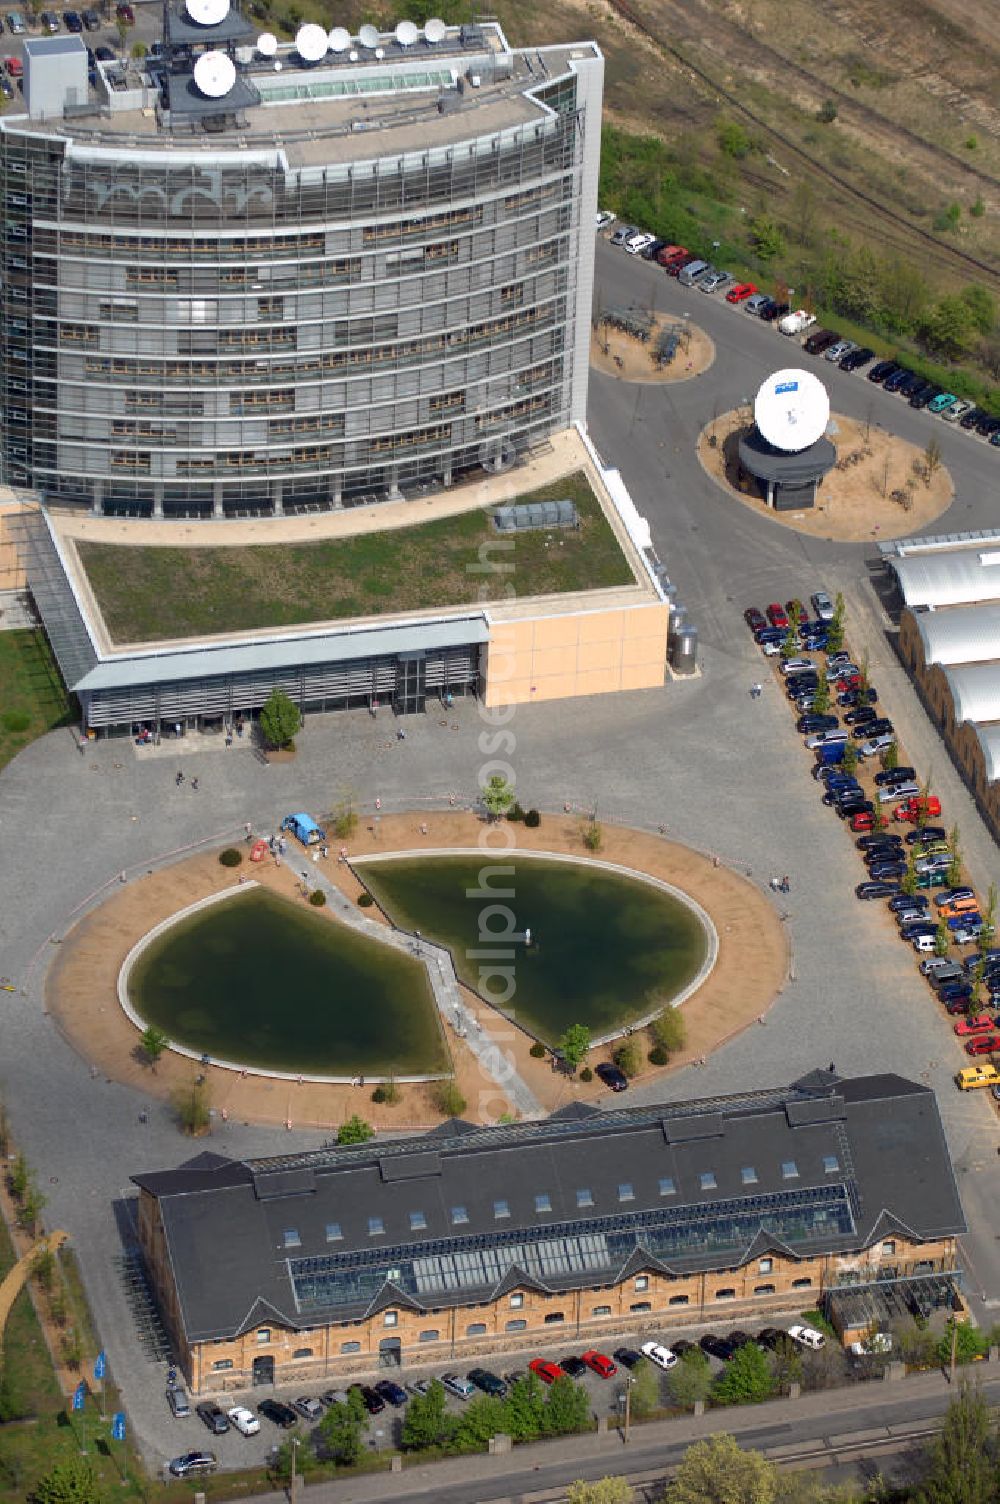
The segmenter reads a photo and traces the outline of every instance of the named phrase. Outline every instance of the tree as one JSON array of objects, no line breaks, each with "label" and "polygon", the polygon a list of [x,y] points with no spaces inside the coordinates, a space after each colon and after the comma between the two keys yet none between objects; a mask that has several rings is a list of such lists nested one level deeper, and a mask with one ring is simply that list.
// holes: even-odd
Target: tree
[{"label": "tree", "polygon": [[546,1399],[544,1421],[544,1432],[550,1435],[568,1434],[585,1429],[590,1423],[590,1404],[587,1391],[567,1375],[556,1379],[549,1389]]},{"label": "tree", "polygon": [[777,1390],[785,1390],[791,1383],[801,1383],[803,1376],[802,1350],[791,1338],[783,1337],[776,1343],[771,1359],[772,1372]]},{"label": "tree", "polygon": [[8,1182],[10,1191],[15,1200],[20,1201],[27,1191],[31,1177],[31,1173],[23,1152],[19,1152],[9,1173]]},{"label": "tree", "polygon": [[843,650],[846,607],[843,594],[838,592],[835,603],[834,615],[828,626],[827,635],[827,646],[828,652],[835,652]]},{"label": "tree", "polygon": [[167,1033],[153,1025],[149,1025],[143,1032],[140,1038],[140,1047],[150,1063],[151,1070],[155,1073],[157,1064],[160,1057],[169,1044]]},{"label": "tree", "polygon": [[104,1491],[88,1458],[76,1457],[59,1463],[39,1480],[31,1495],[32,1504],[102,1504]]},{"label": "tree", "polygon": [[182,1130],[192,1135],[203,1133],[210,1125],[210,1096],[205,1079],[194,1077],[190,1085],[177,1088],[172,1095],[172,1103]]},{"label": "tree", "polygon": [[811,704],[812,713],[824,715],[830,710],[831,698],[830,686],[824,676],[818,683]]},{"label": "tree", "polygon": [[625,1478],[609,1476],[593,1482],[576,1481],[570,1485],[566,1495],[567,1504],[634,1504],[635,1494]]},{"label": "tree", "polygon": [[582,1024],[573,1024],[566,1030],[558,1044],[558,1048],[565,1059],[574,1069],[580,1065],[590,1050],[591,1044],[591,1034],[589,1028]]},{"label": "tree", "polygon": [[990,1504],[995,1497],[995,1466],[991,1457],[991,1430],[989,1410],[979,1389],[964,1382],[948,1408],[941,1431],[927,1450],[925,1476],[916,1494],[919,1504]]},{"label": "tree", "polygon": [[880,759],[882,769],[886,771],[893,770],[899,766],[899,748],[897,740],[893,740],[883,751]]},{"label": "tree", "polygon": [[515,801],[514,787],[500,774],[492,774],[481,790],[482,800],[491,821],[499,820],[506,814]]},{"label": "tree", "polygon": [[362,1144],[369,1141],[374,1135],[374,1129],[357,1114],[353,1114],[338,1128],[337,1143],[345,1145]]},{"label": "tree", "polygon": [[47,1197],[38,1189],[34,1176],[30,1176],[28,1186],[22,1199],[18,1214],[18,1224],[29,1232],[34,1235],[37,1223],[42,1211],[47,1203]]},{"label": "tree", "polygon": [[740,124],[723,117],[717,122],[716,135],[719,147],[723,154],[737,160],[742,160],[748,156],[752,148],[752,142],[750,137]]},{"label": "tree", "polygon": [[762,214],[758,214],[749,223],[749,233],[757,254],[761,260],[770,260],[784,257],[786,249],[784,239],[779,227],[775,221]]},{"label": "tree", "polygon": [[932,435],[923,451],[924,469],[928,485],[943,461],[941,447],[936,437]]},{"label": "tree", "polygon": [[940,299],[924,317],[919,328],[919,334],[922,341],[931,352],[950,360],[959,360],[968,354],[973,345],[975,328],[971,311],[960,296],[946,295]]},{"label": "tree", "polygon": [[685,1452],[674,1478],[665,1492],[665,1504],[774,1504],[777,1492],[777,1470],[774,1464],[757,1451],[743,1451],[731,1435],[719,1434],[694,1444]]},{"label": "tree", "polygon": [[[985,336],[991,335],[996,325],[996,307],[992,295],[984,288],[976,284],[968,284],[962,291],[960,295],[962,301],[966,306],[977,332]],[[975,216],[975,205],[968,211]]]},{"label": "tree", "polygon": [[348,1389],[348,1401],[333,1403],[323,1417],[318,1428],[326,1451],[339,1463],[348,1466],[356,1464],[362,1454],[367,1416],[359,1388]]},{"label": "tree", "polygon": [[900,884],[902,892],[911,897],[915,895],[917,891],[916,857],[914,849],[910,847],[908,853],[905,872]]},{"label": "tree", "polygon": [[772,1396],[775,1389],[775,1382],[771,1367],[763,1350],[751,1341],[736,1351],[713,1386],[714,1395],[719,1402],[727,1404],[741,1404],[758,1403]]},{"label": "tree", "polygon": [[706,1400],[711,1389],[712,1377],[709,1362],[699,1347],[693,1347],[685,1352],[676,1366],[670,1373],[667,1382],[671,1399],[677,1406],[692,1410],[696,1402]]},{"label": "tree", "polygon": [[275,687],[260,711],[260,724],[262,733],[268,746],[278,749],[288,746],[301,726],[302,718],[298,708],[285,692]]},{"label": "tree", "polygon": [[661,1401],[659,1370],[644,1357],[631,1371],[631,1397],[630,1404],[632,1413],[639,1417],[647,1415],[659,1406]]},{"label": "tree", "polygon": [[515,1382],[505,1401],[505,1422],[507,1431],[515,1441],[531,1440],[541,1435],[544,1422],[545,1399],[541,1383],[536,1373],[531,1372]]},{"label": "tree", "polygon": [[358,825],[358,816],[354,803],[353,796],[349,793],[345,793],[335,804],[330,817],[330,827],[335,837],[340,840],[345,840],[354,835]]},{"label": "tree", "polygon": [[482,1394],[475,1397],[462,1409],[450,1439],[450,1444],[456,1450],[468,1451],[485,1449],[491,1437],[505,1431],[505,1403],[498,1397]]},{"label": "tree", "polygon": [[653,1021],[650,1027],[655,1042],[672,1053],[682,1049],[686,1041],[686,1025],[681,1009],[668,1005]]},{"label": "tree", "polygon": [[952,1318],[947,1323],[944,1332],[936,1348],[937,1359],[943,1366],[950,1364],[953,1340],[954,1340],[956,1363],[966,1364],[983,1355],[986,1345],[985,1340],[979,1330],[966,1322],[957,1322]]},{"label": "tree", "polygon": [[948,953],[950,942],[950,931],[946,919],[942,918],[938,924],[934,939],[934,952],[937,957],[945,957]]},{"label": "tree", "polygon": [[312,1446],[294,1431],[291,1436],[287,1438],[276,1448],[269,1465],[269,1471],[276,1480],[287,1488],[291,1481],[294,1455],[294,1469],[297,1476],[305,1477],[315,1472],[319,1464]]},{"label": "tree", "polygon": [[614,1061],[627,1077],[632,1078],[638,1075],[642,1065],[642,1053],[638,1042],[633,1038],[626,1038],[617,1048],[614,1053]]},{"label": "tree", "polygon": [[436,1107],[443,1115],[452,1118],[459,1118],[465,1110],[467,1105],[466,1101],[454,1079],[448,1078],[437,1083],[434,1094]]},{"label": "tree", "polygon": [[129,30],[130,23],[121,16],[118,16],[116,20],[116,29],[118,36],[121,50],[124,51]]},{"label": "tree", "polygon": [[780,648],[780,654],[783,660],[787,660],[795,656],[798,650],[798,641],[797,624],[791,620]]},{"label": "tree", "polygon": [[982,953],[988,950],[991,946],[996,923],[998,902],[998,892],[996,883],[991,883],[988,890],[987,902],[983,916],[983,927],[978,939],[978,947]]},{"label": "tree", "polygon": [[857,770],[858,762],[858,756],[857,745],[853,740],[849,738],[844,747],[844,754],[842,760],[842,766],[845,773],[852,774]]},{"label": "tree", "polygon": [[411,1398],[404,1415],[401,1438],[403,1447],[409,1450],[418,1450],[438,1445],[450,1435],[451,1429],[450,1419],[446,1409],[446,1393],[440,1380],[434,1379],[425,1395],[416,1394]]}]

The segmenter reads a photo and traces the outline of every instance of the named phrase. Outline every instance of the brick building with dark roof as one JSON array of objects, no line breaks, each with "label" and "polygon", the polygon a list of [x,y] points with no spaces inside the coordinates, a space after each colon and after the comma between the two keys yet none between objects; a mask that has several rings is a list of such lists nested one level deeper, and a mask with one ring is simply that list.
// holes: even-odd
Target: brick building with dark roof
[{"label": "brick building with dark roof", "polygon": [[950,1286],[963,1215],[934,1096],[929,1089],[891,1074],[846,1080],[817,1070],[787,1088],[686,1103],[602,1111],[576,1104],[541,1122],[482,1129],[457,1120],[417,1139],[396,1140],[239,1162],[208,1152],[173,1170],[138,1175],[141,1241],[156,1296],[194,1392],[331,1378],[384,1365],[468,1357],[571,1333],[596,1342],[617,1331],[668,1327],[711,1317],[803,1306],[849,1284],[857,1291],[928,1277]]}]

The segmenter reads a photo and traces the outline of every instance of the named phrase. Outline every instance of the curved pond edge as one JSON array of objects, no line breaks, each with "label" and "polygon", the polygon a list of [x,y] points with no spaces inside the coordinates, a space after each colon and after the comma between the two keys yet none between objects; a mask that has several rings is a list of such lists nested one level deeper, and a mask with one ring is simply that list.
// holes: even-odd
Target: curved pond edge
[{"label": "curved pond edge", "polygon": [[[195,914],[219,903],[264,886],[253,879],[246,879],[242,883],[203,898],[177,911],[145,933],[129,950],[118,973],[117,990],[119,1004],[130,1022],[142,1033],[148,1026],[137,1012],[129,995],[128,985],[135,963],[151,944],[170,929]],[[233,1072],[244,1077],[252,1076],[298,1083],[333,1085],[351,1085],[358,1080],[357,1074],[338,1076],[281,1071],[229,1061],[212,1055],[208,1056],[169,1038],[167,1047],[175,1053],[190,1059],[201,1065],[208,1065]],[[450,1072],[408,1075],[372,1075],[365,1072],[364,1081],[373,1085],[384,1084],[391,1080],[400,1083],[419,1083],[450,1079]]]},{"label": "curved pond edge", "polygon": [[[487,864],[524,858],[560,862],[570,865],[595,867],[616,875],[646,883],[680,902],[699,920],[707,940],[707,952],[696,975],[672,998],[641,1017],[630,1021],[621,1028],[592,1038],[591,1048],[605,1045],[647,1026],[667,1008],[679,1007],[701,988],[714,968],[719,953],[719,938],[714,922],[704,907],[682,889],[638,869],[596,858],[542,850],[513,847],[502,852],[491,852],[480,847],[432,847],[392,852],[372,853],[350,859],[346,862],[361,885],[370,893],[359,869],[371,863],[384,863],[416,857],[479,857]],[[552,1049],[551,1042],[541,1039],[520,1020],[509,1014],[460,978],[461,984],[488,1006],[517,1027],[525,1034]],[[448,952],[457,977],[458,971],[450,947],[433,937],[421,935],[422,939]],[[373,902],[396,930],[407,934],[382,907],[375,895],[370,894]]]}]

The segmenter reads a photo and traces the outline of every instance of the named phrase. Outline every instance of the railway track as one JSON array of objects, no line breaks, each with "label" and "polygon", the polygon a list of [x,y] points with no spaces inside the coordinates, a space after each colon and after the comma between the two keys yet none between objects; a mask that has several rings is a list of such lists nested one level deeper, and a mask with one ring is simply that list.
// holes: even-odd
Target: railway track
[{"label": "railway track", "polygon": [[[693,62],[675,45],[661,38],[627,0],[608,0],[611,10],[638,32],[658,50],[668,55],[697,78],[741,116],[751,122],[818,178],[833,184],[844,194],[866,208],[882,226],[890,225],[905,234],[909,250],[915,239],[932,248],[940,261],[985,280],[994,291],[1000,292],[1000,271],[970,253],[952,245],[888,207],[815,158],[737,98],[701,66]],[[768,183],[769,190],[773,191],[773,183]]]}]

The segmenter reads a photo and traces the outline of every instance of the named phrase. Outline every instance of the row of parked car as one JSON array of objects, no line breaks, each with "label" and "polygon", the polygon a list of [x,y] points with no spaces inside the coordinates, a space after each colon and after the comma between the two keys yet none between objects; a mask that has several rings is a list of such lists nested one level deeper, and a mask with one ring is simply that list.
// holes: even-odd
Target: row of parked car
[{"label": "row of parked car", "polygon": [[[894,726],[877,712],[877,694],[845,649],[828,650],[829,625],[818,613],[813,621],[796,599],[783,606],[775,602],[764,612],[749,606],[744,616],[764,652],[775,651],[775,635],[788,644],[789,621],[797,624],[797,642],[803,652],[822,653],[825,661],[785,653],[780,666],[788,699],[800,712],[795,726],[816,758],[812,776],[824,786],[823,799],[854,831],[868,875],[855,889],[858,900],[886,899],[903,938],[922,958],[921,971],[950,1015],[962,1015],[953,1027],[970,1057],[1000,1053],[1000,1021],[976,1002],[977,986],[985,987],[991,1008],[1000,1008],[1000,950],[980,948],[991,936],[973,888],[952,882],[956,860],[943,826],[927,823],[942,813],[939,798],[920,788],[913,767],[896,763],[874,774],[871,795],[844,765],[850,743],[860,759],[873,758],[897,746]],[[959,1087],[991,1086],[1000,1101],[1000,1075],[992,1065],[958,1072]],[[822,678],[835,694],[842,715],[814,709]],[[977,950],[956,959],[940,945],[945,926],[949,947],[975,945]],[[904,836],[889,829],[887,809],[892,806],[892,819],[914,827]],[[824,591],[812,597],[813,608],[830,600]],[[938,889],[931,900],[928,889]]]},{"label": "row of parked car", "polygon": [[[835,329],[814,329],[803,342],[807,352],[821,356],[848,372],[858,371],[867,366],[867,379],[907,399],[913,408],[921,408],[984,438],[1000,449],[1000,419],[909,369],[900,361],[876,358],[875,350],[843,337]],[[664,241],[631,225],[620,225],[610,234],[611,243],[662,266],[669,276],[676,277],[682,285],[695,286],[707,294],[725,290],[726,301],[767,322],[777,322],[779,330],[786,335],[800,335],[817,323],[815,315],[769,296],[749,281],[739,281],[684,247]],[[598,230],[615,221],[609,210],[598,213]]]},{"label": "row of parked car", "polygon": [[[78,11],[72,8],[61,13],[49,10],[41,11],[38,17],[38,23],[41,30],[50,34],[59,33],[63,27],[71,34],[99,30],[103,24],[99,11],[91,7]],[[13,35],[23,35],[29,30],[29,23],[21,11],[13,10],[6,13],[4,18],[8,29]],[[135,24],[135,15],[131,3],[119,3],[116,7],[116,19],[130,26]]]}]

